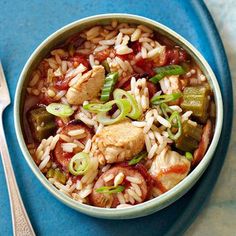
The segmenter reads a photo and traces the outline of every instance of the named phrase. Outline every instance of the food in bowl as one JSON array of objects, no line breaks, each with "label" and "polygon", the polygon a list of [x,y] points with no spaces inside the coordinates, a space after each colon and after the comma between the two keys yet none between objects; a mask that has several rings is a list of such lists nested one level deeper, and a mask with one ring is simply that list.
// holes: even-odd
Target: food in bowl
[{"label": "food in bowl", "polygon": [[184,179],[198,164],[204,156],[210,144],[214,131],[216,116],[214,94],[205,76],[198,65],[186,51],[166,37],[143,25],[123,23],[114,20],[108,25],[97,25],[79,32],[66,40],[63,44],[55,47],[46,58],[42,60],[32,74],[27,86],[27,93],[25,97],[23,122],[24,130],[24,136],[29,152],[40,170],[57,189],[80,203],[106,208],[120,208],[133,206],[157,197],[171,189]]}]

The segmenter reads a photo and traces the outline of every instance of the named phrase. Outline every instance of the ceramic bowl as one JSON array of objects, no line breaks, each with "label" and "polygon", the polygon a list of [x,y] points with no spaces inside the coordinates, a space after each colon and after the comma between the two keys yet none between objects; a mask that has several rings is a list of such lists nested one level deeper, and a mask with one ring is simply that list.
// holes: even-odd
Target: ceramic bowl
[{"label": "ceramic bowl", "polygon": [[[49,192],[53,194],[58,199],[70,207],[78,211],[91,216],[110,219],[129,219],[144,216],[153,213],[166,207],[184,195],[197,181],[206,169],[213,156],[215,150],[220,136],[223,118],[223,107],[221,93],[217,80],[211,68],[202,55],[198,52],[196,48],[189,43],[186,39],[167,27],[153,20],[135,15],[123,14],[105,14],[103,15],[98,15],[82,19],[74,22],[60,29],[51,35],[41,43],[29,58],[22,71],[19,79],[15,96],[14,113],[15,128],[19,144],[26,161],[36,176]],[[188,176],[172,189],[158,197],[140,204],[128,208],[120,209],[112,209],[100,208],[88,205],[82,204],[70,198],[55,188],[46,178],[41,172],[31,157],[24,140],[22,130],[22,111],[25,93],[26,93],[26,86],[32,72],[40,61],[49,53],[52,48],[61,43],[71,35],[95,24],[106,24],[110,23],[112,19],[116,19],[120,22],[126,22],[130,23],[143,24],[164,35],[169,38],[182,47],[193,57],[207,78],[213,90],[216,104],[217,117],[214,136],[207,152],[202,160],[198,165]]]}]

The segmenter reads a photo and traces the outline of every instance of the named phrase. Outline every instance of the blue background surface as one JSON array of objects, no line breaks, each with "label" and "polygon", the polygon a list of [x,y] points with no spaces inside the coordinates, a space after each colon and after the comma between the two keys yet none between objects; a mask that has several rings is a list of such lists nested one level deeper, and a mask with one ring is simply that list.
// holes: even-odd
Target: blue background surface
[{"label": "blue background surface", "polygon": [[[218,33],[210,16],[202,1],[161,0],[157,1],[133,0],[128,1],[122,0],[112,1],[108,0],[60,1],[37,1],[33,0],[15,1],[0,0],[0,56],[6,75],[12,99],[13,100],[17,81],[20,73],[26,61],[35,48],[48,36],[62,26],[83,17],[101,13],[110,13],[114,12],[131,13],[149,17],[162,23],[176,31],[190,41],[206,58],[217,76],[223,94],[225,119],[222,136],[214,160],[204,175],[194,188],[173,205],[153,215],[139,219],[118,221],[104,220],[92,218],[79,213],[67,207],[53,197],[39,182],[28,167],[20,150],[16,139],[13,122],[13,104],[8,108],[4,116],[5,129],[17,180],[23,199],[34,228],[38,235],[149,235],[176,235],[182,233],[194,219],[208,197],[213,187],[223,163],[229,140],[229,132],[232,122],[232,92],[231,81],[227,61]],[[0,162],[0,235],[12,235],[10,209],[2,166]]]}]

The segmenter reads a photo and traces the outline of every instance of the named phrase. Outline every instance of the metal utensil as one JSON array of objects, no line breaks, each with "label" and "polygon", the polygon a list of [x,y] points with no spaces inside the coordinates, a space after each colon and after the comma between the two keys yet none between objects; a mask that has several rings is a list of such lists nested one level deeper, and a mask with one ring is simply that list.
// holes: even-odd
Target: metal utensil
[{"label": "metal utensil", "polygon": [[8,149],[4,131],[2,118],[3,116],[3,112],[10,103],[10,97],[8,89],[3,70],[1,62],[0,63],[0,148],[2,160],[3,165],[7,184],[10,202],[13,228],[14,235],[19,236],[28,236],[35,235],[34,231],[31,224],[22,201],[13,170]]}]

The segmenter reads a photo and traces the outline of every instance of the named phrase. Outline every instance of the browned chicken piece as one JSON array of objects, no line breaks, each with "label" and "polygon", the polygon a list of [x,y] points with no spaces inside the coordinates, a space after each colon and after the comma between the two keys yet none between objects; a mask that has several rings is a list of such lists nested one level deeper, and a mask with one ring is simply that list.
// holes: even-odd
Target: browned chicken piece
[{"label": "browned chicken piece", "polygon": [[149,170],[149,172],[154,178],[162,187],[162,191],[167,191],[172,188],[176,185],[182,180],[186,177],[190,170],[190,165],[191,165],[190,161],[185,158],[185,157],[174,151],[172,151],[167,148],[165,148],[160,154],[156,156]]},{"label": "browned chicken piece", "polygon": [[98,158],[100,164],[121,162],[127,160],[129,160],[135,155],[142,151],[144,147],[144,134],[142,128],[135,127],[128,119],[124,121],[119,123],[104,127],[100,132],[93,137],[93,143],[92,150],[94,157]]},{"label": "browned chicken piece", "polygon": [[89,100],[90,100],[97,97],[103,86],[105,78],[105,71],[103,66],[94,66],[93,69],[84,74],[76,83],[76,84],[69,88],[67,92],[66,97],[69,103],[69,104],[78,105],[82,105],[84,101]]},{"label": "browned chicken piece", "polygon": [[[110,207],[114,208],[120,204],[120,198],[124,199],[124,203],[132,204],[133,205],[145,201],[147,194],[148,190],[146,182],[143,176],[136,170],[131,167],[116,166],[103,173],[96,182],[93,188],[90,198],[91,201],[94,206],[103,207]],[[116,194],[98,193],[96,190],[102,187],[107,186],[116,186],[115,182],[117,182],[118,177],[120,186],[124,186],[124,190],[120,193]],[[118,194],[124,196],[118,196]]]}]

